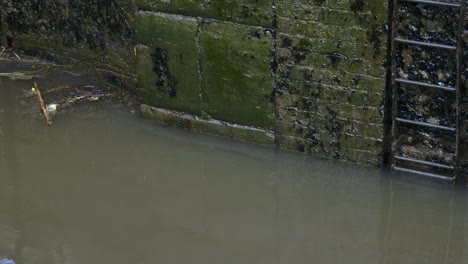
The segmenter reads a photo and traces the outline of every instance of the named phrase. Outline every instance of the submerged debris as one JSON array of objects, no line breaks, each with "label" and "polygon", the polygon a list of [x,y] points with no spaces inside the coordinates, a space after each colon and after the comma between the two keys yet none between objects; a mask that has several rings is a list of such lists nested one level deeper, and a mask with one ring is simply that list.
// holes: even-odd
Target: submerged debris
[{"label": "submerged debris", "polygon": [[50,119],[57,114],[78,105],[82,105],[87,103],[91,103],[105,99],[119,99],[130,107],[135,103],[132,97],[121,91],[105,91],[108,89],[102,89],[89,85],[82,86],[62,85],[64,86],[55,87],[43,92],[44,100],[48,102],[48,103],[45,107],[44,115],[47,115]]},{"label": "submerged debris", "polygon": [[33,89],[22,89],[18,91],[18,96],[19,104],[22,106],[19,114],[24,117],[45,118],[48,125],[50,125],[54,116],[72,109],[76,106],[82,106],[89,107],[94,110],[98,108],[95,102],[100,101],[111,101],[125,105],[132,110],[137,103],[136,98],[120,87],[117,87],[103,80],[88,76],[74,70],[72,66],[68,65],[55,65],[32,59],[26,58],[25,62],[19,63],[8,58],[0,58],[0,76],[14,80],[32,80],[33,84]]}]

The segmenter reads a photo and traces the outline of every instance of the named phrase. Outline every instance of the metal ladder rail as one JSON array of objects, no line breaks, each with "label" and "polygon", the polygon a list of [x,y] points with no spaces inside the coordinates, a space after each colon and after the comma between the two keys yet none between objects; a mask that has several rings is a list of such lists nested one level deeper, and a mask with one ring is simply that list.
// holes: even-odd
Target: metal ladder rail
[{"label": "metal ladder rail", "polygon": [[[459,112],[461,75],[460,71],[461,67],[461,46],[463,34],[463,24],[466,7],[466,0],[459,4],[457,3],[442,2],[426,0],[394,0],[392,13],[393,17],[392,26],[391,59],[391,70],[392,98],[393,102],[392,109],[392,117],[393,121],[392,128],[392,135],[395,137],[398,133],[397,122],[410,124],[451,131],[456,132],[456,151],[455,155],[456,161],[456,167],[452,166],[428,161],[404,157],[395,155],[394,145],[392,148],[392,169],[407,172],[444,180],[453,181],[458,176],[459,130],[460,123]],[[457,34],[457,45],[455,46],[441,44],[400,38],[396,35],[398,17],[399,13],[400,2],[411,2],[459,8],[459,26]],[[452,50],[456,50],[457,58],[456,69],[457,67],[457,82],[456,87],[450,87],[432,84],[411,80],[402,79],[396,77],[396,48],[397,42],[402,43]],[[456,116],[456,128],[447,127],[438,125],[405,119],[397,117],[398,105],[398,99],[397,95],[398,83],[403,83],[426,87],[439,89],[456,92],[457,107]],[[450,177],[443,175],[410,169],[397,166],[396,164],[398,160],[441,168],[455,170],[454,177]]]},{"label": "metal ladder rail", "polygon": [[[400,156],[394,155],[392,159],[400,160],[423,165],[427,165],[435,167],[453,170],[455,168],[452,166],[423,160],[408,158]],[[394,41],[401,42],[409,44],[413,44],[432,47],[436,48],[451,49],[451,50],[456,49],[456,47],[447,45],[417,41],[408,40],[399,38],[394,38]],[[396,170],[404,171],[418,174],[434,178],[453,181],[455,177],[449,177],[442,175],[425,172],[401,167],[399,167],[394,164],[393,167]],[[456,91],[457,89],[453,87],[449,87],[437,85],[402,79],[395,78],[395,82],[411,84],[420,86],[424,86],[432,88],[436,88],[451,91]],[[453,131],[458,131],[458,129],[421,122],[409,120],[401,118],[395,118],[395,121],[439,129]],[[394,90],[396,92],[397,85]],[[456,69],[459,69],[458,64]],[[393,72],[396,73],[395,69]],[[396,129],[396,125],[394,128]]]},{"label": "metal ladder rail", "polygon": [[397,127],[395,123],[397,110],[398,110],[398,106],[397,102],[398,102],[397,92],[398,84],[396,81],[396,76],[397,72],[396,70],[397,66],[396,57],[397,56],[396,51],[396,42],[397,22],[399,18],[399,0],[393,0],[392,16],[393,18],[391,26],[392,31],[391,32],[391,74],[390,79],[391,77],[392,101],[392,108],[391,112],[392,120],[392,126],[391,130],[392,134],[392,139],[393,137],[391,148],[391,158],[392,170],[394,167],[394,159],[395,139],[398,132]]},{"label": "metal ladder rail", "polygon": [[461,110],[462,88],[462,69],[463,51],[464,33],[465,35],[464,26],[465,20],[465,16],[467,9],[467,0],[462,0],[459,12],[457,39],[456,62],[457,75],[456,78],[456,125],[457,129],[456,140],[456,150],[455,155],[456,159],[455,174],[455,178],[458,178],[460,173],[460,146],[461,148],[460,135],[461,128],[462,126]]}]

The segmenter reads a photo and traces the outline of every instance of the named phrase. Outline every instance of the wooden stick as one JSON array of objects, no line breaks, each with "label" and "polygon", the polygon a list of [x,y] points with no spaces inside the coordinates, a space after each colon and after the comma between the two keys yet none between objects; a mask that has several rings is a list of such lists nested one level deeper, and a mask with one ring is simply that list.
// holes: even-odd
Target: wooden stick
[{"label": "wooden stick", "polygon": [[24,62],[23,61],[18,55],[18,54],[11,49],[9,50],[17,57],[20,62]]},{"label": "wooden stick", "polygon": [[37,79],[35,77],[31,80],[33,80],[34,87],[36,91],[41,107],[43,112],[46,119],[47,124],[50,125],[52,124],[52,121],[49,115],[44,102],[42,98],[42,96],[37,83]]}]

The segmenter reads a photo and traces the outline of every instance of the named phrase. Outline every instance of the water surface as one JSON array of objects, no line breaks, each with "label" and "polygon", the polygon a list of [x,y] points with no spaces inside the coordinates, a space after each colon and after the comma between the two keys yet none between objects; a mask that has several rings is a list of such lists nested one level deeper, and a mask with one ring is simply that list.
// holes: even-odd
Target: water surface
[{"label": "water surface", "polygon": [[324,263],[370,264],[381,263],[468,263],[468,197],[465,192],[449,185],[390,177],[383,172],[276,150],[193,133],[178,129],[159,126],[131,114],[127,108],[114,103],[104,103],[91,107],[79,107],[56,116],[53,126],[47,127],[44,120],[21,114],[26,106],[19,96],[22,89],[30,89],[30,81],[11,81],[0,78],[0,259],[7,258],[19,263],[100,263],[204,263]]}]

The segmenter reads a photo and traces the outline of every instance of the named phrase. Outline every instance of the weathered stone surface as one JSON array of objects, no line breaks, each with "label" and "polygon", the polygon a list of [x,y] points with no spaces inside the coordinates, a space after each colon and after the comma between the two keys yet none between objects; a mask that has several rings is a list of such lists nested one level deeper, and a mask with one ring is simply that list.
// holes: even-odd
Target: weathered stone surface
[{"label": "weathered stone surface", "polygon": [[133,30],[130,25],[132,21],[133,13],[132,4],[127,1],[100,1],[96,0],[88,1],[22,0],[3,0],[3,6],[8,26],[8,34],[12,39],[13,46],[30,55],[37,56],[60,63],[81,65],[88,72],[99,75],[111,82],[121,83],[129,87],[135,87],[133,44]]},{"label": "weathered stone surface", "polygon": [[138,8],[142,10],[159,11],[170,13],[181,14],[191,16],[198,16],[208,18],[214,18],[226,21],[231,21],[244,24],[257,25],[267,27],[272,27],[272,9],[273,0],[258,0],[254,1],[250,0],[218,0],[214,1],[208,0],[179,0],[175,1],[157,0],[135,0],[135,3]]},{"label": "weathered stone surface", "polygon": [[137,49],[137,63],[136,67],[140,95],[145,102],[154,106],[201,115],[201,82],[199,69],[197,36],[198,26],[197,20],[193,18],[167,14],[139,11],[136,17],[136,39],[140,44]]},{"label": "weathered stone surface", "polygon": [[189,115],[179,112],[162,109],[149,106],[144,104],[140,106],[141,113],[144,117],[149,118],[159,123],[182,127],[194,131],[215,135],[231,138],[238,140],[257,143],[258,144],[273,146],[275,142],[275,136],[273,132],[266,130],[233,124],[217,120],[205,120],[193,115]]},{"label": "weathered stone surface", "polygon": [[305,1],[279,0],[277,4],[277,16],[278,26],[276,59],[278,64],[276,79],[278,92],[276,98],[278,143],[282,146],[324,157],[330,157],[379,167],[382,161],[383,121],[383,112],[386,68],[387,14],[386,1]]},{"label": "weathered stone surface", "polygon": [[201,49],[200,60],[202,71],[203,97],[203,109],[206,113],[214,118],[244,125],[251,125],[269,129],[273,124],[274,120],[272,98],[271,99],[274,84],[270,69],[271,61],[270,53],[273,46],[272,35],[263,28],[210,21],[204,21],[201,29],[200,44]]},{"label": "weathered stone surface", "polygon": [[[388,2],[380,0],[370,0],[366,1],[360,0],[340,0],[336,1],[324,0],[278,0],[277,4],[280,13],[287,12],[291,14],[297,15],[299,19],[303,19],[307,17],[317,17],[308,10],[310,10],[316,7],[320,7],[329,12],[339,11],[351,12],[357,15],[361,15],[366,13],[370,13],[376,15],[387,15]],[[354,23],[347,23],[350,21],[342,21],[354,26]],[[323,20],[323,17],[317,18]],[[332,18],[333,20],[337,20],[337,18]]]}]

